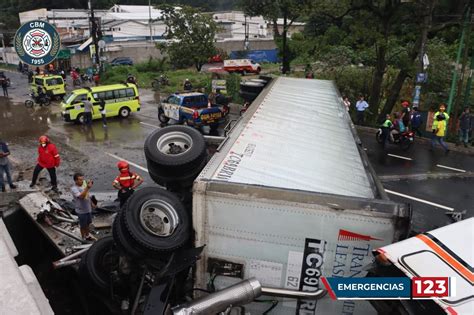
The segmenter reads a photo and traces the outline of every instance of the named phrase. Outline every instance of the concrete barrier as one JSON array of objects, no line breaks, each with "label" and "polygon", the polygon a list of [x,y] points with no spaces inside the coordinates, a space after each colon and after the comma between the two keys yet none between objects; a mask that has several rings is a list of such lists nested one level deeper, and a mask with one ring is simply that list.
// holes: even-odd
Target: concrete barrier
[{"label": "concrete barrier", "polygon": [[18,315],[26,315],[35,314],[48,315],[54,313],[47,299],[42,290],[38,281],[31,268],[28,265],[18,266],[14,258],[19,254],[2,219],[0,218],[0,277],[1,281],[0,292],[0,313],[7,315],[13,314]]}]

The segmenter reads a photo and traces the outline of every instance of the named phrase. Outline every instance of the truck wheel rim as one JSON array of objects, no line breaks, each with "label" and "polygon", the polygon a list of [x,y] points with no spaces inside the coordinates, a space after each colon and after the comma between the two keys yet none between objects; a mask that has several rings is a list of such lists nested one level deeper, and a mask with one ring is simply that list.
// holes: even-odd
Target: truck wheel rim
[{"label": "truck wheel rim", "polygon": [[140,211],[140,222],[145,231],[153,235],[161,237],[167,237],[172,235],[179,223],[179,218],[176,212],[172,206],[168,203],[162,200],[153,199],[147,201],[141,206]]},{"label": "truck wheel rim", "polygon": [[157,147],[160,152],[167,155],[178,155],[183,154],[189,150],[193,144],[192,138],[188,135],[182,132],[169,132],[160,137],[157,141]]},{"label": "truck wheel rim", "polygon": [[128,115],[128,110],[126,109],[122,109],[121,112],[121,116],[123,117],[127,117]]}]

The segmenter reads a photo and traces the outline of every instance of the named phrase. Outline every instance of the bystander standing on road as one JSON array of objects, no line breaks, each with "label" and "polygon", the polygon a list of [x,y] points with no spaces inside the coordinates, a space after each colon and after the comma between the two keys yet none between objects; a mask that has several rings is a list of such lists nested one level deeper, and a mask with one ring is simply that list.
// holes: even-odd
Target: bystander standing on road
[{"label": "bystander standing on road", "polygon": [[93,105],[89,96],[86,101],[85,99],[83,102],[84,106],[84,124],[88,126],[90,126],[92,123],[92,116],[94,112]]},{"label": "bystander standing on road", "polygon": [[98,72],[96,72],[93,76],[93,80],[95,84],[95,86],[99,86],[100,84],[100,76]]},{"label": "bystander standing on road", "polygon": [[56,169],[60,164],[60,156],[55,145],[50,142],[49,138],[45,136],[41,136],[39,139],[38,155],[37,164],[34,170],[31,185],[30,183],[30,188],[33,188],[35,186],[40,172],[45,168],[47,169],[50,175],[51,180],[52,190],[58,193],[57,182]]},{"label": "bystander standing on road", "polygon": [[75,211],[79,219],[80,232],[83,239],[89,241],[93,241],[98,240],[90,234],[90,225],[92,222],[92,202],[90,196],[90,190],[94,184],[92,180],[85,181],[83,173],[75,173],[73,176],[74,184],[71,188],[71,192],[73,196],[75,205]]},{"label": "bystander standing on road", "polygon": [[421,114],[418,110],[418,107],[413,107],[413,109],[410,115],[410,119],[411,129],[416,135],[421,137],[422,135],[420,129],[423,122]]},{"label": "bystander standing on road", "polygon": [[107,127],[106,110],[106,104],[104,100],[105,99],[99,99],[100,112],[101,114],[103,126],[105,128]]},{"label": "bystander standing on road", "polygon": [[10,170],[10,162],[8,158],[10,154],[10,152],[7,143],[0,139],[0,187],[2,192],[6,191],[4,178],[4,174],[6,175],[7,181],[11,189],[13,189],[17,188],[13,183]]},{"label": "bystander standing on road", "polygon": [[8,82],[6,78],[2,78],[1,80],[1,84],[3,91],[3,96],[8,98],[9,97],[8,92]]},{"label": "bystander standing on road", "polygon": [[347,112],[349,112],[351,104],[348,97],[346,96],[343,97],[343,102]]},{"label": "bystander standing on road", "polygon": [[118,198],[120,202],[120,207],[122,207],[130,196],[131,196],[136,188],[143,183],[143,179],[137,174],[130,171],[129,163],[125,161],[120,161],[116,164],[120,172],[119,176],[117,176],[113,182],[113,187],[118,189]]},{"label": "bystander standing on road", "polygon": [[408,127],[410,123],[410,103],[406,100],[401,103],[402,107],[401,116],[401,118],[403,121],[404,125],[408,128]]},{"label": "bystander standing on road", "polygon": [[447,106],[442,102],[439,107],[439,111],[435,112],[432,128],[433,135],[431,145],[431,150],[433,150],[437,141],[442,146],[446,153],[450,151],[445,142],[444,141],[444,137],[446,132],[447,126],[447,122],[449,119],[449,115],[445,111]]},{"label": "bystander standing on road", "polygon": [[[474,116],[471,115],[469,107],[465,107],[464,110],[459,119],[459,142],[463,142],[464,146],[468,148],[469,138],[469,134],[472,129],[473,129],[474,123]],[[457,145],[459,144],[458,142]]]},{"label": "bystander standing on road", "polygon": [[385,150],[386,146],[386,143],[389,137],[391,129],[393,125],[390,114],[387,114],[384,122],[382,125],[382,135],[383,147]]},{"label": "bystander standing on road", "polygon": [[365,116],[365,112],[369,106],[367,102],[365,100],[363,95],[361,95],[360,94],[359,99],[356,104],[356,124],[361,125],[365,124],[364,123]]}]

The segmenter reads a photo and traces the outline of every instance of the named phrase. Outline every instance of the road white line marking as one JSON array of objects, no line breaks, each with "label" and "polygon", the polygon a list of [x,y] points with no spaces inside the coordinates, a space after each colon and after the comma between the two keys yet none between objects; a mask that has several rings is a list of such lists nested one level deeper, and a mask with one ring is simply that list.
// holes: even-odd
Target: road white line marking
[{"label": "road white line marking", "polygon": [[389,156],[397,158],[406,160],[410,160],[410,161],[414,159],[407,157],[405,157],[393,154],[386,154]]},{"label": "road white line marking", "polygon": [[128,162],[131,165],[137,168],[146,172],[148,172],[148,169],[137,164],[120,157],[116,155],[106,152],[105,153],[113,158],[114,158],[120,161],[121,160]]},{"label": "road white line marking", "polygon": [[146,126],[149,126],[155,128],[159,128],[159,126],[154,125],[142,122],[139,123],[142,124]]},{"label": "road white line marking", "polygon": [[447,169],[460,172],[465,173],[466,171],[467,170],[459,169],[451,167],[438,164],[436,166],[438,167]]},{"label": "road white line marking", "polygon": [[426,200],[411,196],[400,193],[393,191],[385,189],[386,192],[390,194],[396,195],[401,197],[409,199],[423,203],[437,207],[450,211],[454,211],[454,208],[434,203]]}]

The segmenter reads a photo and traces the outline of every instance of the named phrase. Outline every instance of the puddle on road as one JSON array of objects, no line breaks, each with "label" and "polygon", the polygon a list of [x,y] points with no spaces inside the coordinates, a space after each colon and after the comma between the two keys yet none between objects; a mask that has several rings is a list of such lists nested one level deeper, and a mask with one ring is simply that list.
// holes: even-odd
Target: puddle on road
[{"label": "puddle on road", "polygon": [[144,138],[143,129],[138,119],[134,117],[130,117],[127,119],[113,118],[107,119],[107,128],[103,128],[101,120],[94,120],[91,127],[89,127],[72,123],[63,123],[53,127],[58,131],[65,132],[67,144],[77,148],[91,144],[107,146],[114,145],[121,145],[126,143],[132,145],[137,142],[143,145]]},{"label": "puddle on road", "polygon": [[27,137],[31,137],[32,134],[44,134],[49,128],[48,124],[52,121],[57,120],[56,114],[53,113],[51,107],[42,107],[36,106],[30,109],[26,108],[23,104],[14,103],[4,98],[0,98],[0,131],[3,138],[11,139]]}]

